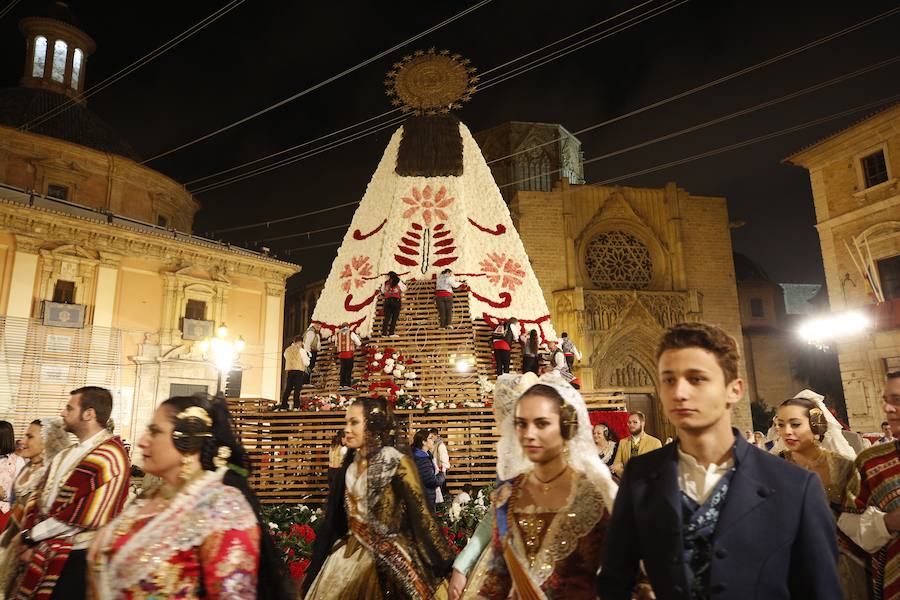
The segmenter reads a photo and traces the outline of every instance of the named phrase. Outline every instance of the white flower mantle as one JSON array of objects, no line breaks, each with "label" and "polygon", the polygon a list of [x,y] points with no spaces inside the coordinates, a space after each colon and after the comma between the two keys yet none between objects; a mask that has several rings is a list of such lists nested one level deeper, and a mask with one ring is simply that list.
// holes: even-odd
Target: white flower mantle
[{"label": "white flower mantle", "polygon": [[402,128],[394,133],[370,182],[345,236],[314,312],[313,319],[331,328],[345,322],[356,324],[356,331],[363,336],[370,334],[378,302],[377,291],[387,272],[396,270],[405,279],[430,279],[448,266],[467,280],[469,288],[469,307],[472,320],[516,317],[529,329],[537,327],[543,338],[555,338],[545,300],[506,205],[478,146],[467,128],[460,124],[463,147],[464,175],[441,177],[403,177],[396,174],[395,168]]}]

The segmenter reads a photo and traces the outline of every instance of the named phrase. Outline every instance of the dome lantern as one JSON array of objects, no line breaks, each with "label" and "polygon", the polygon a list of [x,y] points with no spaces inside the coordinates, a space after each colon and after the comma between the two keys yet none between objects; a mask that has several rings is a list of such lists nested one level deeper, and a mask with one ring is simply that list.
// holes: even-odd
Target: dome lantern
[{"label": "dome lantern", "polygon": [[84,102],[81,96],[84,87],[87,59],[97,47],[93,39],[81,29],[80,24],[65,1],[53,1],[41,15],[28,17],[21,20],[19,26],[26,39],[26,47],[23,76],[21,82],[22,86],[52,91]]}]

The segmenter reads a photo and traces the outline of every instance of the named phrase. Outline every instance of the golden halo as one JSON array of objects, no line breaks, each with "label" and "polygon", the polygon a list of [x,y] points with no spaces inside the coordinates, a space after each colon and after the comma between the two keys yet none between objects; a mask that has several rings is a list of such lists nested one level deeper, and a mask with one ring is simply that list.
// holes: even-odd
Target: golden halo
[{"label": "golden halo", "polygon": [[394,64],[385,81],[387,95],[391,97],[392,105],[400,107],[405,112],[430,115],[450,112],[448,110],[461,108],[461,103],[469,100],[476,89],[476,84],[479,78],[475,74],[476,68],[469,66],[469,61],[456,54],[451,55],[447,50],[437,51],[432,48],[426,51],[418,50],[412,55],[404,56],[402,60]]}]

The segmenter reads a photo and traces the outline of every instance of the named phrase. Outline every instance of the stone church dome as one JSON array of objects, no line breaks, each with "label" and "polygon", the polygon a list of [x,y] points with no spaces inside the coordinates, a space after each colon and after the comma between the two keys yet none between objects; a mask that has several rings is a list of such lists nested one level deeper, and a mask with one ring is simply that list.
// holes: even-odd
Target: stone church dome
[{"label": "stone church dome", "polygon": [[12,88],[0,88],[0,125],[17,128],[21,127],[63,104],[69,105],[65,111],[28,129],[29,132],[63,140],[101,151],[119,155],[136,161],[140,160],[134,149],[103,120],[82,104],[70,102],[67,96],[52,91],[27,87],[16,87]]}]

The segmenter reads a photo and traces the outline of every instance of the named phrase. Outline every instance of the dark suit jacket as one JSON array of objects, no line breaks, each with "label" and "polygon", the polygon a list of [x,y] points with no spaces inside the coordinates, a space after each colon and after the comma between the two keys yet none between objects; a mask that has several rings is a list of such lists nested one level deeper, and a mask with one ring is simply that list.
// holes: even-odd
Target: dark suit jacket
[{"label": "dark suit jacket", "polygon": [[436,472],[432,456],[426,451],[419,449],[415,449],[413,456],[421,480],[424,493],[429,507],[432,513],[435,513],[436,501],[436,494],[435,489],[441,486],[445,481],[445,474],[441,472]]},{"label": "dark suit jacket", "polygon": [[[710,586],[712,599],[745,600],[840,600],[842,596],[837,573],[837,555],[835,523],[818,476],[752,446],[735,429],[736,443],[734,452],[737,466],[714,534]],[[598,580],[598,593],[603,600],[629,600],[642,559],[657,599],[662,600],[687,600],[689,587],[683,557],[681,493],[677,481],[677,443],[671,443],[658,450],[631,459],[625,470],[615,503],[608,534],[602,570]]]}]

